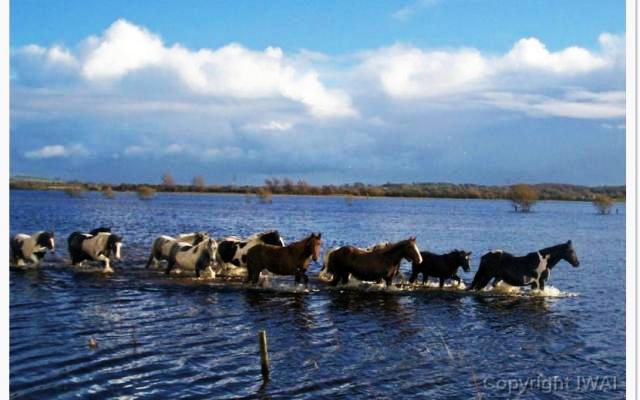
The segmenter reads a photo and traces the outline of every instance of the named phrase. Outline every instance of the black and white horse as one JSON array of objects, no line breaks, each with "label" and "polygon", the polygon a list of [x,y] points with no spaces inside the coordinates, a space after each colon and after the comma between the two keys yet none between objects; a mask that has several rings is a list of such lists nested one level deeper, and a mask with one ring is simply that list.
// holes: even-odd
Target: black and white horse
[{"label": "black and white horse", "polygon": [[272,230],[255,234],[245,239],[233,236],[226,238],[219,242],[216,254],[216,259],[222,270],[229,271],[238,268],[246,268],[247,264],[247,252],[253,247],[258,244],[266,244],[281,247],[285,247],[285,242],[277,230]]},{"label": "black and white horse", "polygon": [[502,281],[512,286],[526,286],[531,285],[531,289],[537,289],[544,290],[545,281],[549,278],[551,270],[560,260],[564,260],[574,267],[578,267],[580,263],[571,240],[566,243],[549,247],[518,257],[501,250],[492,251],[482,256],[478,270],[468,290],[481,290],[494,278],[494,287],[498,282]]},{"label": "black and white horse", "polygon": [[442,288],[446,279],[453,279],[457,281],[458,285],[461,283],[461,279],[457,274],[458,267],[462,267],[465,272],[470,272],[470,257],[472,253],[461,250],[455,250],[446,254],[440,255],[432,253],[427,251],[421,252],[422,258],[422,263],[412,263],[412,273],[409,282],[413,283],[421,272],[423,277],[422,282],[425,283],[429,276],[439,278],[439,287]]},{"label": "black and white horse", "polygon": [[178,242],[174,243],[171,249],[165,273],[168,275],[175,266],[185,270],[194,270],[196,277],[200,278],[200,272],[206,268],[210,268],[210,271],[213,277],[214,275],[211,267],[215,260],[215,255],[217,247],[217,242],[209,237],[195,245],[187,244],[183,242]]},{"label": "black and white horse", "polygon": [[24,234],[16,234],[10,241],[10,252],[11,264],[19,266],[23,266],[28,263],[36,265],[36,266],[40,264],[45,255],[48,250],[55,252],[55,238],[53,232],[41,231],[32,235]]},{"label": "black and white horse", "polygon": [[145,268],[149,268],[152,264],[157,267],[162,260],[168,261],[170,257],[173,246],[178,243],[183,243],[189,245],[196,245],[209,238],[209,234],[206,232],[195,232],[191,233],[181,234],[175,237],[172,237],[167,235],[163,235],[155,239],[152,245],[151,253]]},{"label": "black and white horse", "polygon": [[89,233],[73,232],[68,238],[68,247],[72,265],[81,265],[85,260],[94,261],[99,261],[104,264],[104,272],[109,273],[113,272],[110,262],[113,253],[114,258],[118,260],[121,258],[122,237],[110,232],[99,231],[94,235]]}]

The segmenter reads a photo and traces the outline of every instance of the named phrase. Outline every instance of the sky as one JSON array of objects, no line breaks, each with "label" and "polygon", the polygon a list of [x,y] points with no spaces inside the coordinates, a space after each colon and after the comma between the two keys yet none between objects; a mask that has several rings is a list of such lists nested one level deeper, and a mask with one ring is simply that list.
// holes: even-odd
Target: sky
[{"label": "sky", "polygon": [[242,1],[46,1],[19,0],[10,2],[10,174],[105,182],[159,182],[163,173],[171,173],[177,182],[189,183],[195,175],[212,184],[259,184],[269,176],[303,179],[313,184],[361,182],[441,182],[495,184],[554,182],[593,185],[625,183],[625,1],[483,1],[465,0],[351,1]]}]

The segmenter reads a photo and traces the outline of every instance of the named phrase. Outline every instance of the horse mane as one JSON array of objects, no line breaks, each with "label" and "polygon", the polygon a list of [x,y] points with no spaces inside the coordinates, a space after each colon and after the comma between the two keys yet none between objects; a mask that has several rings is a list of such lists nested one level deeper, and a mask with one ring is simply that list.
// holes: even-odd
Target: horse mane
[{"label": "horse mane", "polygon": [[396,249],[401,246],[405,245],[409,240],[410,239],[406,239],[393,243],[389,243],[385,246],[379,249],[377,249],[371,250],[374,252],[385,253],[390,252]]},{"label": "horse mane", "polygon": [[546,255],[559,250],[566,248],[568,248],[569,244],[567,243],[564,243],[560,244],[548,247],[538,250],[538,252],[544,255]]}]

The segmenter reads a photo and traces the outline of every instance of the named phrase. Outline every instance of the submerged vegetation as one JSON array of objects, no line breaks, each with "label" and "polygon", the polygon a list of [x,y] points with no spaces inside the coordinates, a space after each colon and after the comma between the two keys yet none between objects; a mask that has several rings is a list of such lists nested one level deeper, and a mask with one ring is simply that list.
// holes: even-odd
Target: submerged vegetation
[{"label": "submerged vegetation", "polygon": [[155,196],[156,192],[156,189],[152,188],[153,187],[142,185],[144,186],[141,186],[137,187],[136,191],[138,196],[141,200],[147,200],[151,199]]},{"label": "submerged vegetation", "polygon": [[509,198],[513,204],[515,212],[530,212],[532,207],[538,200],[538,192],[532,186],[524,184],[518,184],[512,186],[509,194]]},{"label": "submerged vegetation", "polygon": [[597,194],[594,199],[592,203],[597,210],[599,214],[605,215],[606,214],[610,214],[614,201],[612,198],[604,194]]},{"label": "submerged vegetation", "polygon": [[74,186],[69,186],[64,188],[64,192],[70,197],[75,198],[80,198],[84,196],[87,190],[83,185],[72,185]]},{"label": "submerged vegetation", "polygon": [[[464,198],[475,199],[502,199],[509,200],[518,205],[515,200],[523,201],[523,210],[530,209],[537,200],[569,200],[593,202],[597,196],[606,196],[614,200],[624,200],[626,195],[626,186],[598,186],[594,187],[551,183],[547,184],[490,186],[486,185],[442,183],[387,183],[379,185],[360,183],[337,185],[312,185],[303,180],[295,181],[289,178],[274,178],[266,179],[263,185],[225,185],[205,184],[204,179],[198,176],[188,185],[176,184],[171,176],[164,175],[159,184],[134,184],[128,183],[112,184],[69,182],[31,178],[11,178],[10,189],[57,190],[65,190],[70,187],[81,186],[90,191],[101,191],[103,187],[108,186],[115,192],[133,191],[142,194],[142,198],[151,198],[158,192],[234,193],[257,196],[260,202],[270,203],[274,195],[311,195],[340,196],[345,198],[374,197]],[[521,194],[523,186],[529,188],[523,192],[526,196],[514,198],[514,194]],[[535,195],[527,193],[530,189]]]}]

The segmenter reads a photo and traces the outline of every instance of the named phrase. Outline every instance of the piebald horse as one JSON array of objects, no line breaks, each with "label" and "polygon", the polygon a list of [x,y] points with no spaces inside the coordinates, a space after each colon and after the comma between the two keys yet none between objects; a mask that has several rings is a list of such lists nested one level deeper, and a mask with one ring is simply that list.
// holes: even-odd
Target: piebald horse
[{"label": "piebald horse", "polygon": [[85,260],[96,261],[100,261],[104,266],[103,272],[108,273],[112,273],[113,269],[111,268],[110,261],[112,254],[116,260],[121,259],[121,254],[122,238],[115,234],[108,232],[101,231],[94,235],[89,233],[73,232],[68,238],[68,247],[72,265],[81,265]]},{"label": "piebald horse", "polygon": [[277,275],[294,275],[296,284],[303,280],[305,285],[309,282],[306,272],[312,259],[316,262],[320,256],[321,242],[321,233],[313,233],[306,238],[283,247],[265,244],[257,244],[248,251],[246,260],[248,276],[245,282],[258,283],[260,272],[265,269]]},{"label": "piebald horse", "polygon": [[[191,270],[195,271],[196,277],[200,278],[200,272],[206,268],[210,268],[214,261],[214,257],[217,245],[216,241],[210,238],[208,238],[195,245],[191,245],[181,242],[173,243],[168,260],[168,264],[165,273],[168,275],[174,267],[178,266],[183,269]],[[211,270],[212,276],[213,271]]]},{"label": "piebald horse", "polygon": [[167,235],[163,235],[155,239],[152,245],[151,253],[146,265],[145,268],[149,268],[152,264],[157,267],[161,261],[169,261],[173,246],[178,243],[183,243],[189,245],[196,245],[209,238],[208,232],[192,232],[194,233],[180,234],[176,237],[172,237]]},{"label": "piebald horse", "polygon": [[333,276],[330,284],[335,286],[340,282],[347,284],[350,275],[362,281],[374,281],[378,283],[384,280],[387,286],[391,285],[393,279],[398,273],[401,260],[406,259],[410,262],[421,264],[422,257],[416,243],[415,236],[408,239],[375,248],[369,251],[352,246],[341,247],[331,253],[327,258],[324,269]]},{"label": "piebald horse", "polygon": [[36,265],[39,265],[44,257],[47,251],[55,252],[55,240],[53,232],[41,231],[32,235],[24,234],[16,234],[10,241],[10,253],[11,263],[18,266],[23,266],[28,263]]},{"label": "piebald horse", "polygon": [[520,257],[515,256],[507,252],[497,250],[487,253],[481,257],[480,265],[471,285],[467,290],[481,290],[494,278],[494,287],[498,282],[502,281],[512,286],[526,286],[530,285],[532,289],[544,290],[545,281],[549,278],[551,270],[561,260],[565,260],[574,267],[578,267],[580,263],[570,239],[567,243],[556,245],[539,250]]}]

